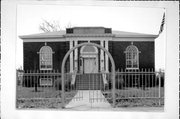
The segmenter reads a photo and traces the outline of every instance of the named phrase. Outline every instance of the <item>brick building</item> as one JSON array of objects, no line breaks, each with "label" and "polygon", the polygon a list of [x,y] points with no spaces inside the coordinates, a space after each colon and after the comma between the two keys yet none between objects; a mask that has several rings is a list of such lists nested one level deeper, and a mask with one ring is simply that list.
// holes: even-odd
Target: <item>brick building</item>
[{"label": "brick building", "polygon": [[[102,46],[109,51],[115,62],[116,70],[126,69],[124,70],[138,70],[143,68],[154,69],[155,67],[155,40],[159,35],[145,34],[128,32],[120,31],[115,31],[110,28],[98,27],[74,27],[72,28],[68,28],[64,31],[52,32],[42,33],[29,35],[19,36],[23,40],[24,66],[24,70],[61,70],[61,65],[63,58],[68,51],[70,49],[78,44],[85,42],[91,42],[96,43]],[[66,72],[72,72],[76,69],[82,73],[95,73],[103,71],[109,72],[111,69],[111,65],[109,61],[108,56],[104,52],[97,48],[93,46],[84,46],[77,49],[72,53],[70,54],[69,58],[66,63]]]}]

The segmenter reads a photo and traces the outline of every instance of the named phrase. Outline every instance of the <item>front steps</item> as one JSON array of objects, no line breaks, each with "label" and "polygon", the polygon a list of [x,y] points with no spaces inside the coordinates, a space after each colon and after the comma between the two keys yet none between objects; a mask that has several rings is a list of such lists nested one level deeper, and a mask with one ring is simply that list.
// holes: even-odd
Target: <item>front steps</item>
[{"label": "front steps", "polygon": [[91,73],[93,74],[81,74],[76,76],[76,79],[75,84],[76,90],[99,90],[103,89],[103,85],[104,87],[103,82],[102,75],[100,74],[95,74]]}]

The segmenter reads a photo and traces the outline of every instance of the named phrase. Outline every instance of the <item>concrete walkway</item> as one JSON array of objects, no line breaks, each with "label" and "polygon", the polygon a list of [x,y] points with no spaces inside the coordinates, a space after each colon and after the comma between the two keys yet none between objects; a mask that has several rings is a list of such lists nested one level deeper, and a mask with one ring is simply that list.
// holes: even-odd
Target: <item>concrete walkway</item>
[{"label": "concrete walkway", "polygon": [[[102,94],[101,91],[97,90],[93,91],[92,89],[91,91],[85,90],[80,90],[71,101],[67,104],[65,109],[63,110],[72,111],[116,111],[139,112],[164,112],[164,107],[132,107],[112,108],[112,106],[110,105]],[[98,98],[98,100],[95,100],[96,99],[94,98]],[[91,99],[95,99],[93,100],[89,100]],[[92,101],[94,102],[91,102]]]},{"label": "concrete walkway", "polygon": [[[75,110],[79,110],[83,111],[88,110],[100,110],[105,109],[112,108],[111,105],[110,105],[102,94],[100,90],[79,90],[77,94],[75,96],[69,103],[69,104],[66,105],[66,109]],[[80,98],[81,97],[83,98]]]}]

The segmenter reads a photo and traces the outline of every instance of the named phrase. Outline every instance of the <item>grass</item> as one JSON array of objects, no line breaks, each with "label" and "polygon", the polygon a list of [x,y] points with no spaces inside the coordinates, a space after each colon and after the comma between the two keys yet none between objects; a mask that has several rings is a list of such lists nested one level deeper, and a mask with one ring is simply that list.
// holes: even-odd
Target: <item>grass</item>
[{"label": "grass", "polygon": [[42,109],[51,108],[61,108],[61,99],[51,99],[47,98],[41,99],[35,99],[31,98],[33,99],[17,99],[17,108],[21,109],[23,108],[27,108],[25,109],[30,108]]},{"label": "grass", "polygon": [[17,89],[17,98],[56,98],[60,97],[61,91],[59,90],[57,90],[53,87],[38,87],[37,91],[36,93],[35,88],[30,87],[32,88],[18,86]]},{"label": "grass", "polygon": [[[116,106],[119,107],[127,107],[144,106],[152,107],[158,106],[163,106],[164,104],[164,88],[161,88],[160,91],[161,99],[159,99],[159,92],[158,87],[154,87],[152,88],[147,88],[144,90],[143,90],[139,88],[128,88],[121,90],[116,90],[115,97],[116,95]],[[107,98],[108,102],[112,104],[112,95],[110,91],[105,91],[104,90],[103,95]],[[160,105],[159,104],[160,102]]]},{"label": "grass", "polygon": [[[44,109],[49,108],[61,108],[61,91],[59,90],[57,90],[53,87],[38,87],[38,89],[36,93],[35,88],[30,88],[18,86],[17,89],[17,108],[40,108]],[[67,103],[74,97],[77,92],[78,91],[73,91],[71,92],[66,94],[67,99],[66,102]]]},{"label": "grass", "polygon": [[[117,89],[116,94],[118,98],[135,97],[148,97],[146,98],[153,97],[158,97],[159,95],[159,88],[157,87],[153,87],[151,88],[147,88],[144,90],[143,90],[140,88],[127,88],[122,90],[118,90]],[[161,97],[164,97],[164,88],[161,88],[160,91]]]},{"label": "grass", "polygon": [[[34,88],[20,87],[19,85],[17,88],[17,108],[35,108],[39,109],[40,108],[44,109],[51,108],[61,108],[61,91],[59,90],[57,90],[53,87],[38,87],[38,89],[36,93]],[[163,106],[164,104],[164,88],[161,88],[160,92],[162,97],[159,101],[158,96],[159,98],[159,92],[158,87],[154,87],[150,88],[146,88],[145,90],[138,88],[127,88],[119,90],[116,90],[116,107],[134,107],[138,106],[142,107],[146,106],[150,107]],[[103,94],[112,105],[112,93],[109,91],[102,91]],[[66,96],[69,99],[65,102],[68,103],[74,97],[77,92],[78,91],[74,91],[69,93],[67,93]],[[159,102],[160,100],[160,105],[159,106]]]}]

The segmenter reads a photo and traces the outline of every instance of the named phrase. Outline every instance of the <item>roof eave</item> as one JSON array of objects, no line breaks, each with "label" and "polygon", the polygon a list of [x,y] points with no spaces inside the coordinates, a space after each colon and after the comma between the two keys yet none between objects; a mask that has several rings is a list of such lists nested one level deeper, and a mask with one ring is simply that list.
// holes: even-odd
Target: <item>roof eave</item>
[{"label": "roof eave", "polygon": [[120,38],[156,38],[160,35],[115,35],[115,37]]},{"label": "roof eave", "polygon": [[54,35],[52,36],[19,36],[19,38],[24,39],[42,39],[55,38],[63,38],[65,36],[63,35]]}]

